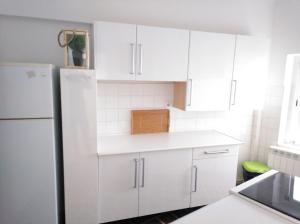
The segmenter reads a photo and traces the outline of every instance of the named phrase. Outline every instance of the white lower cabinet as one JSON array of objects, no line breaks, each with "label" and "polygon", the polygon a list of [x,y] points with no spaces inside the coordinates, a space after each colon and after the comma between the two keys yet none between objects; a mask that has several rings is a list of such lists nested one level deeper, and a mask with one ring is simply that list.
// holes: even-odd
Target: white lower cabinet
[{"label": "white lower cabinet", "polygon": [[190,176],[191,178],[190,168],[192,161],[192,149],[177,150],[141,153],[106,156],[100,157],[99,162],[99,222],[102,223],[117,220],[140,216],[179,209],[185,208],[189,207],[190,199]]},{"label": "white lower cabinet", "polygon": [[193,153],[192,179],[191,202],[191,207],[206,205],[214,202],[221,199],[229,194],[229,190],[236,185],[236,179],[238,156],[238,150],[237,146],[233,147],[223,147],[218,147],[195,149]]},{"label": "white lower cabinet", "polygon": [[205,205],[220,199],[227,195],[230,189],[235,186],[238,154],[238,146],[233,146],[229,147],[224,146],[220,147],[216,147],[193,149],[183,149],[159,151],[145,152],[128,154],[101,156],[99,159],[99,222],[102,223],[152,214],[191,207]]},{"label": "white lower cabinet", "polygon": [[135,217],[139,216],[138,215],[138,185],[137,181],[138,169],[137,164],[139,157],[139,153],[132,154],[127,154],[108,156],[104,156],[99,158],[99,222],[101,223]]},{"label": "white lower cabinet", "polygon": [[184,149],[180,150],[153,152],[140,153],[140,159],[141,163],[140,170],[139,205],[139,215],[141,216],[173,210],[188,208],[190,203],[190,185],[191,173],[190,168],[192,161],[192,149]]}]

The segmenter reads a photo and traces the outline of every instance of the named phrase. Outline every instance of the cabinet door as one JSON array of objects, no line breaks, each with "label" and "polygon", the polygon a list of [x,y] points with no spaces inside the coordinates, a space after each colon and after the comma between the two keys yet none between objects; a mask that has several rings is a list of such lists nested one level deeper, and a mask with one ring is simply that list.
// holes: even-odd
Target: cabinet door
[{"label": "cabinet door", "polygon": [[99,221],[100,223],[129,218],[136,217],[138,216],[138,185],[137,181],[138,175],[138,160],[139,154],[138,153],[134,154],[119,155],[99,157]]},{"label": "cabinet door", "polygon": [[244,36],[238,35],[237,37],[235,59],[233,80],[234,78],[233,95],[230,105],[245,109],[254,109],[262,105],[261,99],[260,99],[263,94],[262,90],[263,91],[268,69],[269,47],[270,43],[269,39],[249,36]]},{"label": "cabinet door", "polygon": [[236,182],[237,164],[237,155],[232,155],[232,151],[225,151],[219,148],[217,149],[210,149],[212,154],[205,154],[202,159],[193,160],[192,175],[192,184],[191,203],[191,207],[210,204],[228,195],[230,189],[235,186]]},{"label": "cabinet door", "polygon": [[94,24],[95,58],[95,68],[97,72],[97,78],[105,80],[135,80],[135,59],[136,29],[136,25],[104,22],[97,22]]},{"label": "cabinet door", "polygon": [[145,26],[137,26],[137,73],[136,80],[153,81],[186,81],[187,79],[188,56],[189,38],[189,31],[168,28],[164,28]]},{"label": "cabinet door", "polygon": [[189,58],[189,71],[188,75],[189,81],[188,90],[189,88],[188,104],[188,110],[207,111],[223,111],[229,109],[233,67],[235,44],[235,35],[200,32],[198,31],[191,31],[190,49]]},{"label": "cabinet door", "polygon": [[190,199],[191,167],[192,161],[192,149],[186,149],[184,150],[165,151],[157,152],[140,153],[140,174],[139,203],[139,214],[140,216],[174,210],[185,208],[189,207]]}]

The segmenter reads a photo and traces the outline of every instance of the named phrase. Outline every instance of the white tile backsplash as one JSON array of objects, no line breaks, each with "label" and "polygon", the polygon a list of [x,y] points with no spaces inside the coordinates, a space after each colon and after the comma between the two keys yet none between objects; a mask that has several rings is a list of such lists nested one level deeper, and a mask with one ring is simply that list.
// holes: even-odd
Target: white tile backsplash
[{"label": "white tile backsplash", "polygon": [[[115,82],[117,83],[98,82],[98,131],[100,135],[108,135],[129,134],[131,127],[131,110],[136,109],[147,109],[170,108],[170,132],[183,131],[189,131],[215,129],[241,140],[246,143],[240,149],[240,163],[247,159],[250,159],[250,153],[252,133],[253,123],[253,112],[245,110],[236,106],[230,111],[224,112],[199,112],[183,111],[172,107],[173,95],[173,83],[127,83]],[[238,173],[241,173],[240,168]]]},{"label": "white tile backsplash", "polygon": [[154,84],[142,83],[116,83],[98,82],[98,126],[100,135],[105,135],[126,134],[130,133],[131,110],[136,109],[144,109],[165,108],[173,102],[173,84],[169,83]]},{"label": "white tile backsplash", "polygon": [[[183,111],[172,107],[171,105],[173,100],[173,83],[114,83],[98,82],[98,121],[101,127],[106,126],[105,130],[99,130],[99,133],[107,135],[120,134],[128,134],[130,131],[130,124],[131,116],[130,111],[134,109],[142,109],[169,108],[171,113],[170,118],[170,131],[189,131],[194,130],[217,129],[221,130],[239,137],[248,136],[252,128],[252,112],[235,109],[229,112],[197,112]],[[108,127],[109,125],[113,125],[113,127]]]}]

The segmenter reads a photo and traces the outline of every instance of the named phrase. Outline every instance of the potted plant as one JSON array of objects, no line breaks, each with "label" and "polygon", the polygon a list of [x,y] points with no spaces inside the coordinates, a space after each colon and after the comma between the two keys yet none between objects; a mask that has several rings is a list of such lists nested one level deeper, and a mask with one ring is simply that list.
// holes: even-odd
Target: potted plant
[{"label": "potted plant", "polygon": [[70,42],[68,46],[72,49],[72,52],[73,62],[75,66],[82,66],[84,61],[84,50],[86,46],[86,43],[85,36],[81,35],[75,35],[75,36],[71,42]]}]

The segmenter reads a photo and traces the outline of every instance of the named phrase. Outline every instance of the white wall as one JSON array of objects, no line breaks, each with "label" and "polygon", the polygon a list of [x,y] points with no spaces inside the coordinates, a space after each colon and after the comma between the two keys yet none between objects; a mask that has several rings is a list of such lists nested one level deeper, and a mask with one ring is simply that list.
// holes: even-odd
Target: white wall
[{"label": "white wall", "polygon": [[91,25],[82,23],[67,22],[50,20],[26,18],[22,17],[6,16],[0,15],[0,61],[15,62],[51,63],[62,67],[64,63],[64,50],[58,46],[57,39],[57,35],[60,30],[63,29],[73,28],[84,29],[91,31]]},{"label": "white wall", "polygon": [[300,53],[300,31],[299,27],[300,15],[300,0],[277,0],[274,9],[274,18],[272,34],[272,40],[270,64],[270,71],[267,89],[268,89],[264,108],[262,114],[262,122],[259,145],[257,154],[257,158],[263,161],[267,161],[267,154],[269,146],[277,143],[280,119],[281,106],[283,93],[283,84],[286,60],[287,54]]},{"label": "white wall", "polygon": [[224,1],[216,0],[84,0],[28,0],[24,1],[14,0],[0,0],[0,14],[25,16],[50,19],[76,21],[83,22],[92,22],[98,20],[104,20],[152,25],[199,29],[212,31],[247,34],[259,34],[266,35],[270,34],[273,0],[228,0]]}]

